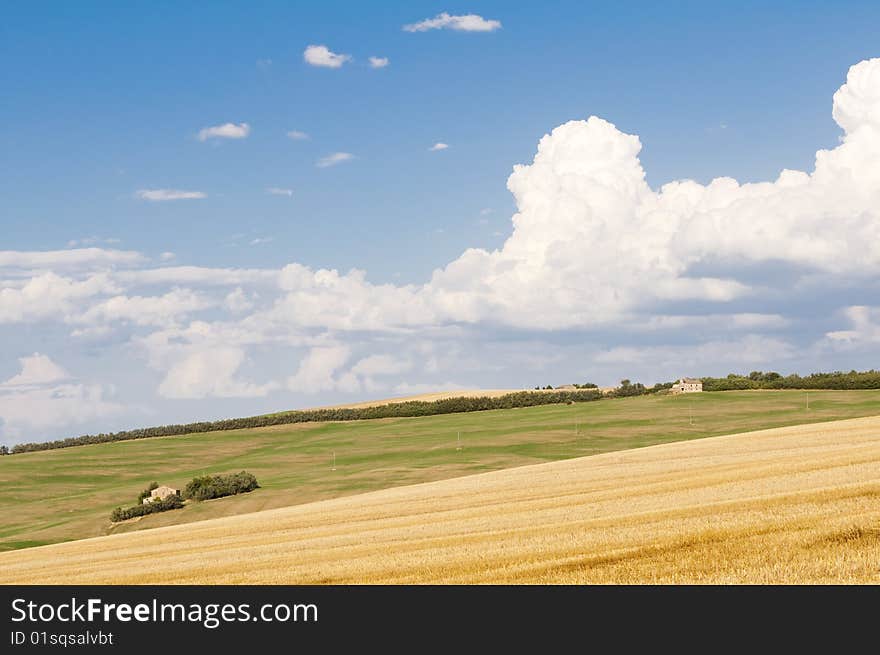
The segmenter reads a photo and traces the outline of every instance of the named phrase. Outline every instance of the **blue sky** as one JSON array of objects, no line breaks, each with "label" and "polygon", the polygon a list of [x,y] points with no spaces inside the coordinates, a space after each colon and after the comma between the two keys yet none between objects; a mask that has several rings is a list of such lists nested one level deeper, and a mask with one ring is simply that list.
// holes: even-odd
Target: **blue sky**
[{"label": "blue sky", "polygon": [[[0,249],[16,262],[37,253],[93,249],[81,266],[54,255],[40,264],[0,265],[8,308],[0,307],[0,382],[19,375],[27,357],[36,378],[0,389],[0,427],[7,442],[148,423],[211,417],[442,386],[530,386],[584,377],[604,384],[626,376],[653,379],[758,367],[798,370],[873,365],[874,253],[859,250],[876,229],[873,199],[821,208],[825,218],[841,213],[847,244],[823,233],[819,218],[788,207],[786,193],[766,205],[767,237],[810,234],[798,254],[768,255],[759,243],[706,246],[693,226],[664,241],[658,267],[632,274],[660,276],[650,293],[625,280],[615,297],[561,289],[580,274],[579,264],[615,247],[649,257],[661,246],[630,239],[653,202],[640,189],[625,212],[619,198],[602,198],[586,213],[564,218],[552,208],[598,197],[586,185],[571,197],[543,198],[512,243],[517,198],[506,185],[515,164],[532,164],[541,137],[569,121],[599,116],[617,127],[613,133],[595,125],[561,134],[547,171],[593,175],[579,164],[638,135],[642,149],[636,155],[651,192],[674,180],[691,179],[703,186],[721,175],[745,182],[776,181],[783,168],[813,173],[817,149],[836,149],[845,133],[832,116],[832,95],[846,80],[849,67],[876,56],[877,3],[493,3],[32,3],[6,6],[0,32],[0,152]],[[349,282],[332,292],[310,279],[310,293],[272,277],[294,262],[309,269],[365,270],[365,286]],[[97,402],[93,412],[45,412],[59,419],[35,425],[3,408],[13,402],[51,403],[59,391]],[[401,29],[444,12],[501,22],[499,28],[483,31]],[[403,303],[424,313],[381,321],[337,321],[338,304],[376,309]],[[209,376],[229,382],[211,389],[194,372],[204,349],[226,349],[226,365]],[[568,185],[564,176],[551,182],[537,165],[522,183],[521,199]],[[337,68],[310,65],[303,58],[309,44],[352,58]],[[599,216],[620,233],[603,241],[598,232],[555,233]],[[761,351],[740,367],[716,357],[720,344]],[[198,139],[201,129],[247,123],[246,137]],[[266,271],[267,280],[218,282],[217,269]],[[137,194],[146,190],[187,191],[204,197],[153,202]],[[700,316],[706,327],[682,332],[668,325],[670,316]],[[228,336],[249,322],[275,326],[258,339]],[[120,272],[177,269],[155,284]],[[164,384],[172,372],[192,374],[192,392]],[[675,347],[706,354],[678,372]],[[460,273],[431,277],[456,261],[474,285],[464,290]],[[493,260],[460,259],[468,248],[501,253]],[[754,224],[756,214],[730,216],[731,230]],[[707,211],[702,226],[720,220],[702,205],[674,219],[691,221],[693,211]],[[315,166],[333,152],[353,155],[336,166]],[[155,316],[141,325],[133,316],[135,303]],[[872,172],[878,161],[862,154],[855,165]],[[599,277],[586,283],[612,289],[617,278]],[[292,382],[307,367],[319,383]],[[280,318],[283,292],[297,308]],[[180,266],[199,267],[198,281],[180,274]],[[601,179],[624,179],[623,168],[601,172]],[[732,314],[749,325],[728,335]],[[192,325],[217,332],[195,341]],[[830,188],[854,196],[847,183],[835,180]],[[96,250],[140,256],[110,260]],[[388,66],[371,68],[368,57],[388,58]],[[865,338],[832,338],[837,332],[857,332]],[[550,266],[572,273],[563,279],[549,274]],[[527,243],[547,246],[534,259]],[[34,278],[48,283],[21,291]]]}]

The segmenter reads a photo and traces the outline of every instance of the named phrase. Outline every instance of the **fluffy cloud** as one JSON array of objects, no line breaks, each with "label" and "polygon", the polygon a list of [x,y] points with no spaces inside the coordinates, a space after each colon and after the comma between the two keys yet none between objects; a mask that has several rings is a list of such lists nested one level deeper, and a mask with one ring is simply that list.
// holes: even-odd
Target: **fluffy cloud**
[{"label": "fluffy cloud", "polygon": [[226,123],[220,125],[207,127],[200,130],[198,134],[198,139],[203,142],[213,138],[234,139],[242,139],[247,137],[250,133],[251,129],[249,123],[242,123],[238,124],[230,123]]},{"label": "fluffy cloud", "polygon": [[174,289],[160,296],[133,296],[117,295],[92,306],[75,320],[75,322],[94,324],[121,321],[129,322],[142,326],[150,325],[161,326],[174,323],[179,319],[191,313],[206,309],[217,304],[204,296],[189,289]]},{"label": "fluffy cloud", "polygon": [[54,431],[60,428],[70,431],[82,423],[117,415],[124,411],[124,406],[106,399],[106,390],[102,385],[63,384],[54,387],[20,390],[0,394],[0,417],[5,435],[27,441],[40,441],[46,439],[45,431]]},{"label": "fluffy cloud", "polygon": [[21,372],[0,385],[0,426],[3,437],[27,441],[40,441],[46,437],[45,432],[60,428],[69,429],[85,422],[118,414],[124,410],[122,406],[107,399],[108,389],[101,385],[63,382],[71,377],[46,355],[35,353],[30,356],[20,358]]},{"label": "fluffy cloud", "polygon": [[335,378],[334,374],[346,363],[350,356],[350,349],[346,346],[325,346],[312,348],[300,363],[297,372],[287,380],[287,388],[293,392],[312,393],[337,389],[341,386],[345,390],[353,390],[351,377],[340,379]]},{"label": "fluffy cloud", "polygon": [[175,399],[196,399],[208,397],[255,397],[264,396],[276,387],[275,382],[260,385],[236,379],[236,374],[245,360],[245,353],[241,348],[225,347],[192,353],[181,361],[173,365],[161,383],[158,390],[163,397]]},{"label": "fluffy cloud", "polygon": [[473,14],[459,15],[453,15],[443,12],[432,18],[423,20],[416,23],[404,25],[402,29],[408,32],[422,32],[437,29],[450,29],[458,31],[475,32],[490,32],[501,28],[501,22],[497,20],[488,20],[478,15]]},{"label": "fluffy cloud", "polygon": [[389,66],[390,60],[386,57],[382,57],[370,56],[368,61],[371,68],[383,68]]},{"label": "fluffy cloud", "polygon": [[308,45],[304,51],[303,56],[304,61],[312,66],[332,68],[340,68],[347,62],[352,61],[352,56],[345,54],[338,54],[331,51],[325,45]]},{"label": "fluffy cloud", "polygon": [[441,142],[437,142],[429,148],[429,151],[439,151],[444,150],[449,148],[448,144]]},{"label": "fluffy cloud", "polygon": [[233,313],[240,313],[245,312],[253,308],[254,303],[245,291],[240,287],[238,287],[227,294],[224,301],[224,305],[227,310]]},{"label": "fluffy cloud", "polygon": [[[404,375],[411,390],[431,379],[499,384],[490,377],[515,368],[541,372],[576,366],[613,375],[655,374],[659,378],[698,373],[714,366],[771,365],[795,361],[809,339],[821,339],[830,353],[854,344],[880,344],[878,309],[857,304],[857,293],[874,293],[880,258],[880,59],[854,65],[834,98],[833,116],[844,131],[838,147],[818,151],[812,171],[783,171],[772,181],[744,184],[722,177],[705,184],[683,179],[652,190],[639,159],[640,139],[597,117],[558,126],[540,140],[532,162],[514,167],[507,184],[517,204],[510,235],[498,249],[470,248],[419,284],[374,284],[363,271],[316,269],[293,263],[280,269],[242,269],[152,264],[141,254],[95,248],[38,253],[0,251],[0,323],[53,322],[93,337],[123,340],[163,377],[159,393],[166,398],[255,397],[270,393],[362,391],[393,387]],[[272,350],[270,369],[289,356],[298,369],[265,376],[287,382],[248,381],[243,367],[260,370],[259,357]],[[817,280],[848,292],[845,301],[824,287],[821,310],[796,308],[807,300],[802,289]],[[100,408],[103,389],[69,383],[64,397],[84,397]],[[761,275],[756,283],[755,266],[784,268],[786,276]],[[844,329],[829,332],[829,322],[843,303]],[[349,153],[336,153],[318,163],[326,167],[352,158]],[[447,343],[445,350],[421,351],[414,344]],[[292,353],[306,351],[299,362]]]},{"label": "fluffy cloud", "polygon": [[336,152],[321,158],[316,163],[317,168],[324,168],[331,167],[350,160],[354,159],[354,155],[347,152]]},{"label": "fluffy cloud", "polygon": [[35,352],[33,355],[19,358],[21,369],[20,373],[0,384],[0,387],[13,387],[39,385],[55,382],[69,378],[69,376],[65,370],[53,362],[48,356]]},{"label": "fluffy cloud", "polygon": [[365,330],[392,330],[397,328],[423,326],[432,323],[436,317],[429,305],[427,295],[417,287],[369,284],[363,271],[353,270],[343,276],[334,270],[323,269],[315,271],[299,264],[290,264],[282,270],[278,283],[284,294],[266,314],[264,319],[271,322],[291,324],[307,328],[319,328],[348,331]]},{"label": "fluffy cloud", "polygon": [[103,294],[116,292],[118,288],[106,273],[93,274],[81,280],[48,272],[32,277],[19,287],[6,286],[0,289],[0,323],[10,323],[31,322],[47,319],[64,320],[86,300]]},{"label": "fluffy cloud", "polygon": [[207,197],[206,193],[199,191],[190,191],[171,189],[143,189],[137,191],[135,194],[138,198],[154,202],[168,201],[186,199],[202,199]]},{"label": "fluffy cloud", "polygon": [[872,307],[860,305],[847,307],[843,312],[845,316],[851,323],[851,329],[828,332],[826,336],[832,342],[844,345],[862,345],[870,343],[880,343],[880,307]]},{"label": "fluffy cloud", "polygon": [[837,149],[817,151],[815,169],[811,173],[784,170],[775,181],[742,185],[729,178],[717,178],[705,186],[691,180],[669,183],[656,192],[648,187],[638,155],[641,145],[637,136],[625,134],[598,117],[566,123],[541,139],[533,163],[515,167],[507,183],[517,202],[518,212],[513,218],[514,232],[499,251],[472,249],[434,275],[430,283],[435,310],[466,321],[491,320],[532,328],[574,328],[625,320],[660,302],[685,301],[724,302],[747,296],[754,290],[730,275],[716,276],[696,273],[724,262],[784,263],[826,273],[862,277],[880,272],[880,132],[874,122],[880,103],[872,90],[880,84],[880,60],[868,60],[851,68],[846,83],[835,96],[835,114],[846,133]]}]

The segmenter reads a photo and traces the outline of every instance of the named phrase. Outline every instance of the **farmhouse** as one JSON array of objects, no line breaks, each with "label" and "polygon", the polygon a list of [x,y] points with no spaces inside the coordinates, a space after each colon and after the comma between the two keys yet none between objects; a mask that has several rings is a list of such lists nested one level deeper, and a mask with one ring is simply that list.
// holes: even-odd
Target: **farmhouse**
[{"label": "farmhouse", "polygon": [[143,504],[147,504],[156,500],[164,500],[173,495],[180,496],[180,491],[181,490],[164,485],[162,485],[152,490],[149,497],[143,499]]},{"label": "farmhouse", "polygon": [[698,378],[692,378],[682,377],[671,389],[672,393],[687,393],[702,392],[703,388],[702,380]]}]

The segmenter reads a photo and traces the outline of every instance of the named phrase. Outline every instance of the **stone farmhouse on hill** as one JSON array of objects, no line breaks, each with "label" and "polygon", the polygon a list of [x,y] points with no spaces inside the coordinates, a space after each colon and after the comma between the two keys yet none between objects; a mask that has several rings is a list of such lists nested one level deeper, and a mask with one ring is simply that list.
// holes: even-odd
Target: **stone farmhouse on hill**
[{"label": "stone farmhouse on hill", "polygon": [[698,378],[694,378],[682,377],[671,389],[672,393],[688,393],[703,392],[703,387],[702,380]]},{"label": "stone farmhouse on hill", "polygon": [[150,491],[150,496],[143,499],[143,504],[147,504],[156,500],[164,500],[173,495],[180,496],[181,490],[164,485],[162,485]]}]

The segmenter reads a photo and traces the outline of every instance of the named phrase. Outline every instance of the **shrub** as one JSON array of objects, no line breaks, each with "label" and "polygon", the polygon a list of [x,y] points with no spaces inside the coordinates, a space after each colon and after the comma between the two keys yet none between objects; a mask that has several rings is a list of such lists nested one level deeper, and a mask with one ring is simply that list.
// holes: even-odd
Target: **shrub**
[{"label": "shrub", "polygon": [[260,487],[254,475],[244,471],[238,473],[222,475],[208,475],[195,478],[187,484],[184,494],[185,498],[200,501],[248,492]]},{"label": "shrub", "polygon": [[143,503],[143,500],[151,496],[151,492],[155,489],[159,487],[158,482],[150,482],[150,485],[138,495],[137,503]]},{"label": "shrub", "polygon": [[117,522],[141,516],[175,509],[182,508],[184,504],[182,499],[176,495],[172,495],[162,500],[156,500],[150,503],[142,504],[127,508],[117,507],[111,513],[110,521]]}]

